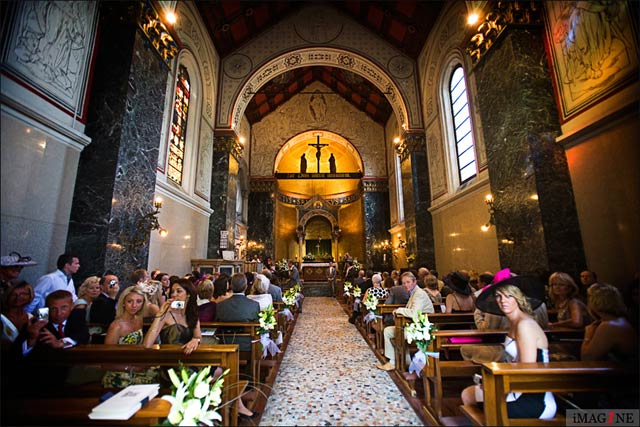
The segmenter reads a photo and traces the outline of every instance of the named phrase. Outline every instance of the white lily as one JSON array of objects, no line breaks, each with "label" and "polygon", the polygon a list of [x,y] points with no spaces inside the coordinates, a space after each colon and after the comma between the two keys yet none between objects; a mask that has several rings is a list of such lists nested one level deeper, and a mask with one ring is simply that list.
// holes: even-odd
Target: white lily
[{"label": "white lily", "polygon": [[210,390],[209,384],[204,381],[200,381],[202,382],[197,383],[193,393],[195,398],[199,399],[203,398],[209,394]]}]

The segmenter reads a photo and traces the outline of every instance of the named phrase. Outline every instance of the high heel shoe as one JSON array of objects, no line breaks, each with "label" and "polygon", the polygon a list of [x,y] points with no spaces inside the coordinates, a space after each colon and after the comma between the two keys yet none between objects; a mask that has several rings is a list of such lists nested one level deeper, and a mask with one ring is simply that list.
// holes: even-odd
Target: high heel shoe
[{"label": "high heel shoe", "polygon": [[253,411],[252,415],[248,415],[240,413],[238,413],[239,418],[245,420],[252,420],[258,418],[258,417],[260,414],[259,412],[255,411]]}]

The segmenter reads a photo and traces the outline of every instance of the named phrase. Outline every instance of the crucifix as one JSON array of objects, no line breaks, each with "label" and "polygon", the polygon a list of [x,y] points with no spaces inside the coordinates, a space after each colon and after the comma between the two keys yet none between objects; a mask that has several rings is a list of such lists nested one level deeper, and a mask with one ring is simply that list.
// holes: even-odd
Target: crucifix
[{"label": "crucifix", "polygon": [[317,172],[320,173],[320,163],[321,151],[322,147],[330,145],[328,144],[321,144],[320,141],[320,137],[318,134],[317,138],[317,142],[314,144],[308,144],[308,145],[316,148],[316,154],[315,154],[317,161]]}]

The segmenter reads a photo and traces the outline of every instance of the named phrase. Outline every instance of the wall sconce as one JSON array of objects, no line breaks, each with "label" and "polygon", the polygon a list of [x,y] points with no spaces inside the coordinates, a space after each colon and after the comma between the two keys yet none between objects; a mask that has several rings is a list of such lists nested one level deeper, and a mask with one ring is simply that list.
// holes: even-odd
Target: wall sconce
[{"label": "wall sconce", "polygon": [[403,239],[399,239],[399,241],[396,247],[396,249],[406,249],[407,245],[405,241]]},{"label": "wall sconce", "polygon": [[488,207],[489,214],[490,216],[489,221],[484,225],[480,227],[483,232],[487,232],[493,224],[495,227],[495,215],[494,200],[492,195],[488,194],[485,198],[484,202]]},{"label": "wall sconce", "polygon": [[[161,237],[166,237],[168,234],[168,230],[161,227],[158,218],[162,204],[162,199],[156,198],[153,202],[154,209],[136,219],[134,224],[135,230],[133,233],[129,232],[120,234],[119,240],[128,250],[133,258],[136,259],[136,255],[133,255],[146,245],[149,233],[154,230],[158,230]],[[115,249],[115,243],[109,246]]]},{"label": "wall sconce", "polygon": [[374,249],[379,250],[383,252],[383,262],[386,263],[387,261],[387,255],[388,251],[392,249],[393,247],[392,243],[387,239],[385,239],[385,240],[379,243],[374,244],[373,247]]}]

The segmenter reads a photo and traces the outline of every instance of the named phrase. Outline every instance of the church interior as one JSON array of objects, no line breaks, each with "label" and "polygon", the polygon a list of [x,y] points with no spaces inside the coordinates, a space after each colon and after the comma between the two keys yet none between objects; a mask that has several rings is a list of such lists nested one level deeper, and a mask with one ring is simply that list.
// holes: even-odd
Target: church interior
[{"label": "church interior", "polygon": [[[455,271],[496,272],[503,269],[548,278],[552,272],[565,272],[578,281],[583,270],[597,272],[598,280],[627,292],[638,283],[640,272],[640,160],[639,10],[636,1],[591,2],[501,1],[175,1],[137,1],[1,2],[1,254],[26,254],[38,264],[24,269],[20,277],[32,284],[55,268],[60,253],[78,254],[80,266],[74,277],[76,288],[85,278],[111,272],[125,282],[135,269],[156,269],[180,276],[196,270],[205,273],[256,271],[250,260],[294,261],[304,281],[324,281],[329,261],[335,261],[340,284],[349,259],[371,272],[412,271],[424,266],[444,276]],[[319,278],[302,264],[323,268]],[[323,311],[311,303],[307,316]],[[437,416],[414,422],[438,423]],[[338,300],[352,312],[340,290]],[[284,421],[266,418],[270,426]]]}]

